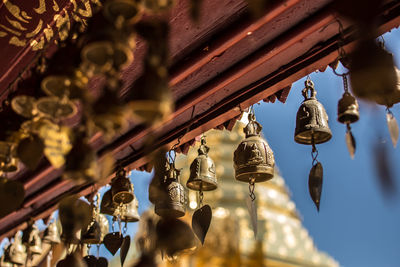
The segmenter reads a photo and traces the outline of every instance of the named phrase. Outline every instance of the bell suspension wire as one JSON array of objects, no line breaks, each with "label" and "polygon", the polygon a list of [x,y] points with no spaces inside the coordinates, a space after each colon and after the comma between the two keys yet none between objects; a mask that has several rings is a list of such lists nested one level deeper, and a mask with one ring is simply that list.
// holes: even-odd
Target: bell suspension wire
[{"label": "bell suspension wire", "polygon": [[122,232],[124,236],[126,235],[127,231],[127,221],[125,221],[125,224],[124,224]]},{"label": "bell suspension wire", "polygon": [[316,147],[314,139],[314,135],[312,133],[312,149],[311,153],[312,159],[312,166],[315,166],[318,162],[317,158],[319,153]]},{"label": "bell suspension wire", "polygon": [[201,188],[200,187],[199,194],[199,207],[200,209],[203,205],[204,194]]},{"label": "bell suspension wire", "polygon": [[97,244],[96,247],[97,247],[96,252],[96,256],[98,260],[100,253],[100,244]]},{"label": "bell suspension wire", "polygon": [[255,177],[254,179],[253,177],[249,179],[249,195],[252,201],[254,202],[256,198],[256,196],[254,192],[255,190]]}]

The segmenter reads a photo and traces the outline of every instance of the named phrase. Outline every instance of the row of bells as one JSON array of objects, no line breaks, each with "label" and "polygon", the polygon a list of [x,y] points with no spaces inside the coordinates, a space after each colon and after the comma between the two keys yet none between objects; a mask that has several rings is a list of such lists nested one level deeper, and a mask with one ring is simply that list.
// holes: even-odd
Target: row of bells
[{"label": "row of bells", "polygon": [[14,237],[14,241],[5,247],[4,253],[1,259],[1,266],[13,266],[13,264],[20,265],[25,265],[27,260],[28,255],[39,255],[43,253],[42,242],[49,244],[57,244],[61,242],[59,232],[55,221],[50,223],[44,232],[43,239],[40,238],[40,234],[39,230],[35,224],[31,225],[23,231],[22,236],[18,231]]},{"label": "row of bells", "polygon": [[[234,163],[235,177],[238,181],[249,182],[254,178],[254,182],[262,182],[271,179],[274,175],[274,171],[275,161],[273,152],[266,141],[260,136],[262,127],[255,119],[254,114],[249,114],[248,118],[249,122],[243,130],[245,134],[245,138],[238,146],[234,153]],[[303,91],[304,100],[298,110],[296,122],[295,138],[296,142],[303,144],[322,143],[328,141],[332,135],[328,123],[328,117],[324,108],[320,102],[316,99],[316,92],[311,81],[307,81],[306,90]],[[186,195],[184,187],[179,182],[179,177],[180,171],[175,168],[174,164],[167,163],[163,177],[154,177],[161,182],[161,193],[157,194],[153,197],[150,191],[150,199],[155,205],[155,212],[162,217],[180,217],[185,214],[186,206]],[[202,142],[198,151],[198,155],[190,166],[190,175],[186,185],[190,189],[200,191],[209,191],[217,188],[217,182],[214,162],[208,155],[209,148]],[[338,107],[338,121],[342,123],[351,123],[356,122],[359,118],[359,110],[357,100],[349,93],[345,93],[339,102]]]}]

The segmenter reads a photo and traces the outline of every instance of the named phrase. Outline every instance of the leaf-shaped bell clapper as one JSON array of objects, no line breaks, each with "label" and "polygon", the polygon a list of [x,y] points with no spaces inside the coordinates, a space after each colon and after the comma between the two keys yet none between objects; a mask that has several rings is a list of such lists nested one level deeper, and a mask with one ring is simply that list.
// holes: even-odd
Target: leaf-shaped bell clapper
[{"label": "leaf-shaped bell clapper", "polygon": [[140,220],[140,216],[138,210],[138,201],[136,197],[134,197],[134,198],[130,203],[126,204],[121,207],[121,220],[125,222],[136,222]]},{"label": "leaf-shaped bell clapper", "polygon": [[201,144],[198,150],[198,155],[190,165],[190,176],[186,184],[189,189],[200,191],[209,191],[214,190],[218,187],[217,183],[215,165],[213,160],[208,156],[209,148],[206,144],[205,138],[201,138]]},{"label": "leaf-shaped bell clapper", "polygon": [[294,139],[297,143],[309,145],[313,144],[318,144],[326,142],[330,140],[332,136],[332,134],[328,124],[328,116],[323,106],[316,98],[316,93],[313,82],[308,79],[305,82],[305,87],[302,92],[304,97],[304,101],[300,106],[297,113],[296,122],[295,134]]},{"label": "leaf-shaped bell clapper", "polygon": [[238,146],[234,153],[234,160],[235,178],[240,181],[249,183],[253,178],[255,182],[262,182],[271,179],[274,175],[274,169],[275,163],[273,151],[271,149],[268,144],[260,135],[262,127],[255,119],[255,115],[249,112],[248,118],[249,122],[243,130],[246,137]]},{"label": "leaf-shaped bell clapper", "polygon": [[136,22],[140,19],[143,12],[143,7],[140,1],[134,0],[109,0],[104,4],[104,8],[103,10],[104,16],[118,28],[121,26],[128,25]]},{"label": "leaf-shaped bell clapper", "polygon": [[112,197],[112,193],[110,188],[109,190],[104,193],[100,206],[100,213],[112,216],[115,214],[116,208],[116,204],[113,202]]},{"label": "leaf-shaped bell clapper", "polygon": [[60,236],[57,225],[55,220],[52,222],[51,222],[45,230],[43,238],[43,242],[51,244],[58,244],[61,242],[60,237]]},{"label": "leaf-shaped bell clapper", "polygon": [[101,244],[102,242],[102,234],[100,224],[96,221],[98,220],[92,220],[92,222],[91,222],[86,230],[87,231],[82,231],[81,240],[82,243],[87,244]]},{"label": "leaf-shaped bell clapper", "polygon": [[345,92],[340,100],[339,99],[338,106],[338,118],[337,118],[339,122],[345,124],[357,122],[359,119],[359,106],[357,101],[355,97],[350,94],[349,92]]},{"label": "leaf-shaped bell clapper", "polygon": [[10,142],[0,141],[0,170],[4,172],[13,172],[18,170],[18,158],[17,160],[15,153],[16,155],[15,149],[16,147],[14,143]]},{"label": "leaf-shaped bell clapper", "polygon": [[26,247],[23,245],[20,232],[16,232],[13,243],[10,244],[7,248],[4,255],[4,261],[12,263],[12,264],[23,265],[25,264],[27,255],[26,251]]},{"label": "leaf-shaped bell clapper", "polygon": [[129,203],[134,199],[134,195],[132,189],[132,185],[129,178],[126,175],[126,171],[122,168],[120,168],[117,172],[115,177],[111,182],[112,201],[118,204],[125,204]]},{"label": "leaf-shaped bell clapper", "polygon": [[170,163],[166,178],[161,184],[162,189],[163,193],[158,195],[155,205],[155,213],[162,217],[166,217],[176,218],[184,216],[186,211],[186,205],[187,199],[186,192],[184,188],[179,181],[180,170],[176,169],[174,163]]},{"label": "leaf-shaped bell clapper", "polygon": [[393,55],[386,50],[384,48],[382,44],[378,44],[374,39],[360,41],[354,51],[350,56],[350,79],[352,91],[357,97],[383,105],[390,107],[396,103],[400,102],[399,72],[395,66]]},{"label": "leaf-shaped bell clapper", "polygon": [[29,226],[23,231],[22,241],[26,246],[28,251],[32,254],[42,254],[43,250],[42,249],[42,242],[39,234],[39,230],[37,226],[33,224]]}]

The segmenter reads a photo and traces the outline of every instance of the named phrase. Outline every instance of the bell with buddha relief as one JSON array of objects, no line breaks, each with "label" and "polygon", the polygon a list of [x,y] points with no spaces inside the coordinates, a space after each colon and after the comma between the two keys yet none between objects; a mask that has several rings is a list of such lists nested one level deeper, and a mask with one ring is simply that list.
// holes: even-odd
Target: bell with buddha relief
[{"label": "bell with buddha relief", "polygon": [[161,217],[165,217],[176,218],[184,216],[186,211],[186,193],[184,187],[179,183],[180,170],[176,169],[174,162],[168,164],[167,174],[163,181],[161,181],[161,189],[155,201],[155,213]]},{"label": "bell with buddha relief", "polygon": [[328,123],[328,116],[323,106],[316,98],[316,92],[314,88],[314,84],[308,76],[305,82],[305,87],[302,92],[304,100],[298,110],[296,120],[296,126],[294,140],[298,143],[312,146],[312,167],[309,174],[309,178],[308,182],[310,195],[319,212],[320,200],[322,191],[323,173],[323,166],[318,160],[318,151],[316,147],[316,144],[324,143],[330,140],[332,136]]},{"label": "bell with buddha relief", "polygon": [[189,189],[199,191],[209,191],[214,190],[218,187],[217,183],[215,165],[213,160],[208,156],[209,148],[206,144],[206,141],[204,137],[202,137],[200,146],[198,150],[198,155],[190,165],[190,176],[186,184]]},{"label": "bell with buddha relief", "polygon": [[116,177],[112,179],[111,184],[112,199],[114,203],[121,204],[125,204],[129,203],[134,199],[134,195],[132,189],[132,185],[129,179],[126,174],[126,172],[122,167],[118,169],[116,173]]},{"label": "bell with buddha relief", "polygon": [[246,137],[238,146],[234,153],[234,160],[235,178],[240,181],[247,182],[254,180],[254,182],[261,182],[269,180],[274,176],[274,170],[275,162],[273,152],[266,141],[260,136],[262,126],[256,121],[254,113],[249,113],[248,118],[249,121],[247,125],[243,130]]},{"label": "bell with buddha relief", "polygon": [[57,226],[56,221],[54,221],[49,224],[44,233],[43,240],[43,242],[53,244],[57,244],[61,243],[60,236]]},{"label": "bell with buddha relief", "polygon": [[101,228],[99,224],[96,220],[93,220],[89,225],[85,232],[82,232],[81,241],[82,243],[87,244],[101,244],[102,240],[102,237]]},{"label": "bell with buddha relief", "polygon": [[4,261],[7,262],[18,265],[24,265],[26,262],[27,255],[25,246],[22,243],[21,236],[20,232],[17,232],[14,237],[14,241],[7,247],[4,253]]},{"label": "bell with buddha relief", "polygon": [[328,116],[323,106],[316,98],[316,92],[314,88],[314,84],[309,78],[305,82],[305,87],[302,92],[304,100],[297,112],[295,134],[294,138],[297,143],[309,145],[313,144],[318,144],[326,142],[330,140],[332,136],[331,131],[328,124]]},{"label": "bell with buddha relief", "polygon": [[249,194],[246,200],[246,204],[248,209],[255,238],[257,235],[257,211],[255,189],[255,183],[262,182],[272,179],[274,175],[275,160],[273,152],[266,141],[261,136],[262,125],[256,121],[253,107],[251,107],[248,116],[248,123],[243,130],[245,134],[245,138],[238,146],[234,153],[234,162],[235,176],[236,180],[249,183]]}]

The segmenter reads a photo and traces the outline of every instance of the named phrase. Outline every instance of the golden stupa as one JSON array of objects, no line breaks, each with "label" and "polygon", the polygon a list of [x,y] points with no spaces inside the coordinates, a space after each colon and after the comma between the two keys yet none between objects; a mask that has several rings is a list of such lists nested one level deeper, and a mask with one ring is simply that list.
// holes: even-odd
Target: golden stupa
[{"label": "golden stupa", "polygon": [[[209,154],[215,163],[219,186],[217,190],[209,192],[204,192],[204,203],[210,205],[213,209],[213,216],[211,224],[204,246],[200,245],[196,252],[190,255],[181,257],[173,263],[164,262],[163,266],[192,267],[212,266],[216,267],[255,266],[282,267],[304,266],[315,267],[335,267],[340,265],[333,258],[317,249],[307,231],[303,226],[295,205],[286,186],[283,178],[277,172],[272,180],[256,184],[256,189],[258,213],[258,233],[255,239],[246,206],[246,199],[249,190],[247,184],[238,182],[234,179],[233,160],[233,153],[237,146],[244,137],[243,131],[244,123],[239,121],[232,131],[211,130],[205,133],[207,144],[210,148]],[[177,167],[182,169],[182,183],[186,184],[190,172],[188,167],[197,154],[198,145],[191,148],[187,156],[178,156],[177,161]],[[189,191],[189,209],[192,213],[197,208],[197,196],[195,191]]]}]

